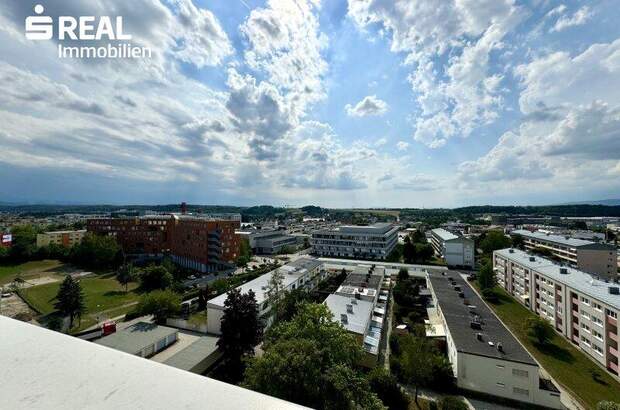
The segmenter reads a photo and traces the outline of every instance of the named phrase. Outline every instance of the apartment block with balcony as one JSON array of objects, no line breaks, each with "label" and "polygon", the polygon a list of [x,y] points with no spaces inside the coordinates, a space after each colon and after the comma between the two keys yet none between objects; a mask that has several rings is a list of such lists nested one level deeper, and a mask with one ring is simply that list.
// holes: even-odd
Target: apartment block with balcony
[{"label": "apartment block with balcony", "polygon": [[550,260],[513,248],[495,251],[493,257],[493,265],[498,284],[534,313],[545,319],[561,334],[616,377],[620,375],[618,365],[620,357],[619,353],[618,314],[620,310],[620,283],[608,279],[600,280],[585,272],[568,266],[560,266]]},{"label": "apartment block with balcony", "polygon": [[543,232],[537,231],[532,232],[528,230],[513,230],[510,235],[517,235],[522,236],[526,250],[544,249],[548,250],[557,258],[585,272],[610,278],[614,278],[618,276],[617,249],[612,245],[601,243]]},{"label": "apartment block with balcony", "polygon": [[41,234],[37,234],[36,243],[37,247],[43,247],[48,246],[53,244],[58,246],[71,247],[81,242],[84,237],[86,230],[64,230],[62,231],[54,231],[46,232]]},{"label": "apartment block with balcony", "polygon": [[365,226],[342,226],[330,229],[318,230],[312,233],[311,243],[314,255],[329,257],[343,257],[360,259],[385,260],[396,247],[398,239],[398,228],[388,223],[377,223],[377,224]]},{"label": "apartment block with balcony", "polygon": [[474,252],[475,246],[473,240],[465,237],[454,234],[442,228],[438,228],[430,231],[429,240],[435,251],[436,255],[444,260],[448,266],[459,267],[468,267],[473,268],[475,264],[474,257]]}]

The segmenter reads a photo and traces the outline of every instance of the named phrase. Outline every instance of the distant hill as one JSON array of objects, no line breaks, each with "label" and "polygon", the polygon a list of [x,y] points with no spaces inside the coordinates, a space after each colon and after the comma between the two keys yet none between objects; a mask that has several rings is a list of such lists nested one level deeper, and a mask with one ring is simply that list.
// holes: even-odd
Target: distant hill
[{"label": "distant hill", "polygon": [[577,202],[573,202],[562,204],[563,205],[597,205],[612,206],[616,206],[620,205],[620,199],[606,199],[604,200],[583,201]]}]

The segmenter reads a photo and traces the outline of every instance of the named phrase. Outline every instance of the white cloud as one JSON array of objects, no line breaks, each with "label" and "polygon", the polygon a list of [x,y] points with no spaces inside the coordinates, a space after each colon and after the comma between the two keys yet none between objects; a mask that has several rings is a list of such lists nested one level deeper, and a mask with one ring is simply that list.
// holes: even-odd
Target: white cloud
[{"label": "white cloud", "polygon": [[359,117],[372,116],[376,116],[383,115],[388,109],[388,104],[384,101],[376,97],[376,95],[371,95],[365,97],[354,106],[348,103],[345,107],[346,115]]},{"label": "white cloud", "polygon": [[[550,30],[550,32],[559,32],[571,27],[582,25],[591,19],[593,14],[590,10],[588,6],[583,6],[576,11],[572,16],[566,16],[564,15],[559,18],[558,19],[555,24]],[[560,14],[566,9],[564,8],[557,13]],[[551,11],[559,9],[559,7]]]},{"label": "white cloud", "polygon": [[408,142],[402,141],[398,141],[397,144],[397,149],[400,151],[405,151],[409,148],[410,144]]},{"label": "white cloud", "polygon": [[383,137],[375,141],[374,145],[375,147],[379,147],[383,146],[387,144],[387,138]]}]

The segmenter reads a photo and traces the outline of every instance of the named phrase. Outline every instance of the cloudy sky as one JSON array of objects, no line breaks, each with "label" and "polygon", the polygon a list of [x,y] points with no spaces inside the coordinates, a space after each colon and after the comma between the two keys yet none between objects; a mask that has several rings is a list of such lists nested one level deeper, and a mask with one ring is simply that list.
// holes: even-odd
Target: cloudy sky
[{"label": "cloudy sky", "polygon": [[[395,206],[426,207],[483,204],[541,204],[620,197],[620,9],[616,0],[573,1],[449,0],[107,0],[2,0],[0,7],[0,201],[108,203],[165,203],[317,205],[337,207]],[[152,49],[152,58],[129,60],[58,59],[56,41],[31,41],[24,37],[24,21],[38,2],[45,7],[44,16],[124,16],[124,31],[133,35],[132,43]]]}]

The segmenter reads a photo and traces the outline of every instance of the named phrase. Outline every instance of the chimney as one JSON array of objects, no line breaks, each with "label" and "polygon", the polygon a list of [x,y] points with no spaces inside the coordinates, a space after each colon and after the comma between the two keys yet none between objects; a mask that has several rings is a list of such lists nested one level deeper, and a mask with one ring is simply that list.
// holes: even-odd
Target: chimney
[{"label": "chimney", "polygon": [[352,304],[348,304],[346,305],[347,313],[351,313],[352,315],[353,311],[353,307]]}]

